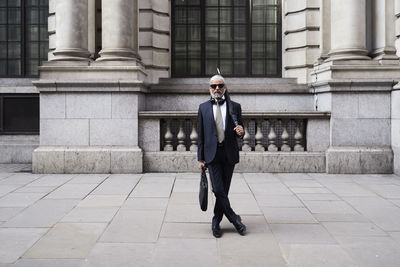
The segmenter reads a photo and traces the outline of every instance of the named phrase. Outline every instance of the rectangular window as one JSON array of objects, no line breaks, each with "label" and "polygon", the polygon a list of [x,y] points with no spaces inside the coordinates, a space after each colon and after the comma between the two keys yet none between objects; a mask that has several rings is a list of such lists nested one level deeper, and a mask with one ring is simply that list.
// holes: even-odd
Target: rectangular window
[{"label": "rectangular window", "polygon": [[0,77],[38,77],[38,67],[42,62],[47,60],[47,56],[49,48],[48,43],[48,32],[47,28],[48,8],[48,0],[0,0]]},{"label": "rectangular window", "polygon": [[206,0],[202,1],[188,0],[173,0],[172,5],[172,73],[173,77],[196,77],[209,76],[216,73],[218,67],[224,76],[248,76],[281,77],[281,0]]},{"label": "rectangular window", "polygon": [[39,134],[39,94],[2,94],[0,97],[0,134]]}]

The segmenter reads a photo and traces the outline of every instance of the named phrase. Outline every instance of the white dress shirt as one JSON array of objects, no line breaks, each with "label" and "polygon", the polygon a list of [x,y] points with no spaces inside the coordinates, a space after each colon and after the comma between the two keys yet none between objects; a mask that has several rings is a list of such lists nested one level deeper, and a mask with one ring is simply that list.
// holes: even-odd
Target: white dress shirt
[{"label": "white dress shirt", "polygon": [[[223,128],[225,132],[226,115],[226,101],[223,101],[225,102],[221,105],[220,106],[223,122]],[[216,119],[216,112],[217,106],[215,103],[213,106],[213,110],[214,120]]]}]

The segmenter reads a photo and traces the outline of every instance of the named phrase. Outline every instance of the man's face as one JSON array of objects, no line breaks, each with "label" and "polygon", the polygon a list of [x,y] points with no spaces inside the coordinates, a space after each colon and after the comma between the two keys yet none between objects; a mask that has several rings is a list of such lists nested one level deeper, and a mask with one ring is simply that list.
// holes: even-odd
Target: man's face
[{"label": "man's face", "polygon": [[226,88],[226,86],[223,81],[217,78],[216,78],[212,80],[211,81],[209,86],[210,92],[214,98],[219,99],[224,95]]}]

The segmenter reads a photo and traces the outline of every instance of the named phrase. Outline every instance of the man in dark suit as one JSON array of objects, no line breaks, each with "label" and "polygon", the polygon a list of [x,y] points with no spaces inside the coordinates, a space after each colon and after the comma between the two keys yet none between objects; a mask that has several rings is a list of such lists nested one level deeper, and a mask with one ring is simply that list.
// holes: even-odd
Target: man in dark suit
[{"label": "man in dark suit", "polygon": [[232,176],[235,164],[239,162],[239,149],[236,137],[242,137],[244,133],[243,125],[241,115],[241,107],[238,103],[231,101],[226,92],[226,85],[223,77],[219,75],[215,75],[210,80],[209,88],[211,96],[210,100],[203,103],[199,106],[198,117],[198,153],[199,169],[208,168],[213,191],[216,198],[214,210],[214,216],[212,220],[212,232],[215,237],[219,238],[222,234],[220,223],[224,214],[235,227],[239,234],[244,235],[246,227],[241,221],[240,216],[235,213],[231,207],[228,195]]}]

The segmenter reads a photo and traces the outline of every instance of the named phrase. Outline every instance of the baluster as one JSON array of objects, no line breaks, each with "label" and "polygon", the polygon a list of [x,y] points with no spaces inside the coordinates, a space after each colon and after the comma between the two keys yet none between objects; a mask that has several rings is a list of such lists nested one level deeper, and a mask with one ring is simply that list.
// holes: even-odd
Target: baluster
[{"label": "baluster", "polygon": [[265,149],[262,143],[263,136],[262,131],[262,125],[263,119],[257,119],[256,124],[257,124],[257,128],[255,138],[256,143],[255,147],[255,151],[265,151]]},{"label": "baluster", "polygon": [[287,130],[288,124],[288,120],[283,120],[285,119],[281,120],[282,124],[282,137],[281,135],[282,142],[281,151],[291,151],[291,149],[289,145],[288,146],[289,135]]},{"label": "baluster", "polygon": [[242,151],[251,151],[251,148],[249,144],[250,138],[249,127],[250,119],[246,119],[244,122],[244,129],[245,133],[243,137],[243,142]]},{"label": "baluster", "polygon": [[268,151],[272,152],[274,151],[278,151],[278,149],[276,145],[276,136],[277,138],[274,128],[275,121],[272,119],[268,121],[270,121],[270,131],[268,135],[268,139],[269,143],[268,147]]},{"label": "baluster", "polygon": [[179,131],[177,135],[178,143],[177,147],[177,151],[181,152],[186,151],[186,147],[184,143],[185,141],[186,134],[184,132],[183,127],[184,129],[184,124],[185,120],[183,119],[179,119]]},{"label": "baluster", "polygon": [[296,120],[296,131],[294,136],[295,142],[296,143],[294,147],[294,151],[304,151],[304,147],[301,144],[303,137],[302,132],[301,134],[300,128],[301,120]]},{"label": "baluster", "polygon": [[164,136],[165,143],[164,150],[165,151],[173,151],[172,141],[173,137],[170,127],[171,127],[171,119],[167,119],[166,122],[166,132]]},{"label": "baluster", "polygon": [[198,138],[197,129],[197,123],[196,119],[192,119],[192,130],[190,136],[191,143],[190,150],[191,151],[196,152],[198,148],[197,143]]}]

